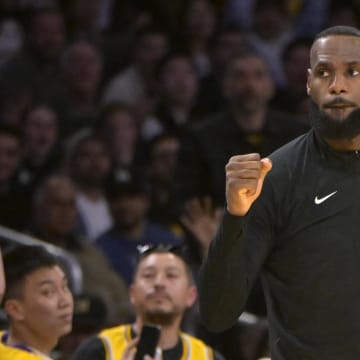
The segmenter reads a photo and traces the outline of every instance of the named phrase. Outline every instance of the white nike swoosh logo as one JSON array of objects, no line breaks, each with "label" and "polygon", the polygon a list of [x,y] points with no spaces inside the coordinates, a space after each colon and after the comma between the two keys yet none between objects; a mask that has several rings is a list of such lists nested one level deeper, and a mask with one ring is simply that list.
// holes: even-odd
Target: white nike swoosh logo
[{"label": "white nike swoosh logo", "polygon": [[318,198],[318,196],[315,197],[314,201],[316,205],[318,205],[322,203],[337,193],[337,191],[335,191],[331,193],[326,196],[322,197],[323,198]]}]

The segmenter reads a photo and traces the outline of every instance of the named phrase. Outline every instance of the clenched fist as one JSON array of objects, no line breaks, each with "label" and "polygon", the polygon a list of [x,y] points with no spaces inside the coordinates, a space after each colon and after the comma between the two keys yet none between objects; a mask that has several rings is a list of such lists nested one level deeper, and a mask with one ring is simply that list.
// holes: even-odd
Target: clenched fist
[{"label": "clenched fist", "polygon": [[271,170],[272,166],[270,159],[266,158],[261,159],[259,154],[253,153],[254,154],[239,155],[231,157],[225,168],[226,172],[226,191],[227,209],[232,215],[242,216],[246,214],[250,208],[252,204],[257,198],[262,190],[263,182],[267,173]]}]

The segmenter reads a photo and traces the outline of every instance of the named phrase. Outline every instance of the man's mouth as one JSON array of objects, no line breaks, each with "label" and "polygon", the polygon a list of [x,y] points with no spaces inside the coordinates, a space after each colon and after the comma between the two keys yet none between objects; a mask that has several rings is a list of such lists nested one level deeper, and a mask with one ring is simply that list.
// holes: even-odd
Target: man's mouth
[{"label": "man's mouth", "polygon": [[354,107],[354,105],[349,105],[351,104],[342,103],[344,104],[339,104],[328,106],[327,106],[324,108],[331,109],[343,109],[347,108]]},{"label": "man's mouth", "polygon": [[341,109],[350,108],[357,107],[355,106],[357,105],[352,102],[337,98],[325,104],[324,107],[326,109]]},{"label": "man's mouth", "polygon": [[152,294],[148,297],[155,300],[169,300],[169,296],[165,293],[163,293],[157,292]]}]

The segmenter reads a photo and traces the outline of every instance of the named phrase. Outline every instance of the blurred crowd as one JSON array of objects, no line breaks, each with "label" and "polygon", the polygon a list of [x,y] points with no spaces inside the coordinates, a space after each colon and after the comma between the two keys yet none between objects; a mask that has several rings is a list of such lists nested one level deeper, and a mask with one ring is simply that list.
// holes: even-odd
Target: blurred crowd
[{"label": "blurred crowd", "polygon": [[[305,89],[310,46],[314,35],[323,28],[333,25],[359,26],[360,1],[324,0],[60,0],[0,0],[0,225],[25,233],[68,250],[78,259],[84,275],[84,292],[76,301],[73,333],[59,345],[59,353],[64,360],[84,338],[106,326],[132,321],[134,315],[128,299],[128,288],[134,273],[138,244],[170,244],[183,245],[195,276],[221,218],[224,204],[225,176],[224,167],[231,155],[258,151],[263,157],[310,128],[307,116],[311,108]],[[259,281],[249,301],[248,310],[257,321],[244,321],[222,334],[211,334],[203,328],[197,316],[196,306],[184,320],[183,329],[207,340],[228,359],[255,359],[267,353],[266,311]]]}]

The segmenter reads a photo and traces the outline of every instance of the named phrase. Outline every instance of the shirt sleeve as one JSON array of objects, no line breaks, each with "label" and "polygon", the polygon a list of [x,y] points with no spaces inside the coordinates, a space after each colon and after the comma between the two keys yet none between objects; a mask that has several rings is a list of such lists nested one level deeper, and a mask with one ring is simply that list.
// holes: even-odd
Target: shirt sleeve
[{"label": "shirt sleeve", "polygon": [[227,329],[234,325],[245,308],[247,300],[253,285],[261,270],[266,258],[271,250],[274,237],[275,219],[275,213],[273,209],[272,190],[269,184],[253,205],[248,214],[243,217],[235,216],[225,211],[224,216],[216,235],[210,246],[208,254],[204,260],[199,273],[199,310],[201,319],[209,330],[219,332]]},{"label": "shirt sleeve", "polygon": [[106,357],[105,350],[103,343],[100,338],[94,336],[87,340],[86,340],[82,343],[80,345],[72,356],[70,360],[105,360]]}]

